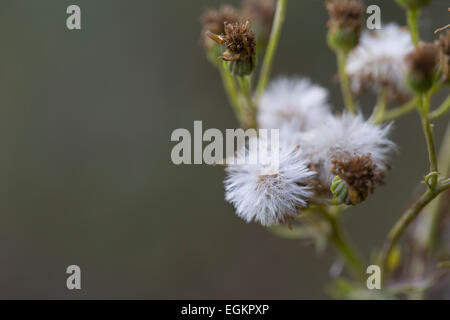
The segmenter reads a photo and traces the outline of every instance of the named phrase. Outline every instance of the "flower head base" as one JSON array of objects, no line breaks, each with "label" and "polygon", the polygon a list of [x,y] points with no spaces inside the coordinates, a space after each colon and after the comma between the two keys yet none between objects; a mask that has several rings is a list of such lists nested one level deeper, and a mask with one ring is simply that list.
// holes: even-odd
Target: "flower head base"
[{"label": "flower head base", "polygon": [[361,37],[359,45],[355,49],[350,52],[347,63],[346,70],[351,80],[352,89],[356,94],[360,94],[368,88],[372,87],[378,92],[385,89],[390,102],[404,103],[411,97],[411,93],[406,86],[404,81],[407,71],[407,66],[405,58],[414,48],[409,31],[394,24],[386,25],[382,30],[371,32],[364,32]]},{"label": "flower head base", "polygon": [[248,19],[254,22],[256,32],[258,40],[265,42],[267,41],[270,35],[271,30],[273,22],[275,10],[275,0],[243,0],[242,16],[246,19]]},{"label": "flower head base", "polygon": [[406,57],[409,68],[407,79],[408,84],[414,91],[419,92],[423,92],[428,91],[431,87],[433,83],[437,65],[438,65],[438,50],[436,46],[432,44],[422,44],[416,49]]},{"label": "flower head base", "polygon": [[395,145],[388,137],[391,127],[390,125],[386,126],[373,125],[371,121],[365,121],[361,115],[352,115],[346,113],[339,117],[330,117],[324,123],[313,129],[300,135],[298,143],[302,146],[303,152],[308,159],[311,168],[315,168],[318,173],[317,177],[319,184],[323,188],[329,188],[333,178],[335,175],[330,168],[336,167],[335,161],[338,159],[348,160],[357,156],[363,156],[369,154],[372,162],[381,171],[387,170],[387,155],[394,149]]},{"label": "flower head base", "polygon": [[445,34],[440,35],[439,39],[436,43],[439,49],[439,53],[441,68],[442,77],[444,81],[446,81],[450,79],[450,30],[447,30]]},{"label": "flower head base", "polygon": [[[349,158],[343,158],[337,157],[332,159],[332,165],[330,169],[332,173],[341,179],[334,178],[331,188],[333,194],[339,198],[343,203],[356,205],[364,201],[367,197],[369,193],[373,193],[377,185],[383,185],[384,171],[380,170],[372,159],[370,154],[365,155],[355,155]],[[345,185],[341,183],[345,181]]]},{"label": "flower head base", "polygon": [[408,9],[411,9],[416,10],[424,7],[431,3],[432,0],[397,0],[397,2],[399,5]]},{"label": "flower head base", "polygon": [[365,9],[363,4],[358,0],[328,0],[326,3],[326,7],[330,16],[328,23],[329,32],[328,33],[328,43],[333,50],[341,50],[347,52],[356,46],[359,40],[361,29],[364,23],[364,15]]},{"label": "flower head base", "polygon": [[258,119],[259,128],[270,129],[280,129],[280,134],[283,141],[287,141],[293,138],[298,134],[311,129],[320,124],[331,115],[330,107],[327,102],[328,94],[327,90],[320,86],[313,84],[309,79],[303,78],[280,78],[271,82],[269,87],[261,97],[259,104]]},{"label": "flower head base", "polygon": [[213,40],[226,48],[225,52],[218,58],[227,62],[230,72],[234,75],[243,76],[251,74],[254,68],[254,62],[256,42],[254,33],[250,28],[249,23],[247,20],[245,23],[239,22],[233,23],[225,23],[224,34],[218,35],[208,31],[207,35]]},{"label": "flower head base", "polygon": [[203,14],[201,18],[201,22],[203,26],[202,31],[202,44],[207,51],[216,46],[216,43],[206,34],[208,31],[217,34],[221,34],[225,32],[224,27],[225,23],[235,23],[241,20],[238,10],[233,7],[229,5],[222,5],[219,10],[213,9],[208,10]]},{"label": "flower head base", "polygon": [[[226,200],[235,206],[237,215],[248,222],[255,221],[264,226],[270,226],[285,223],[297,216],[299,208],[307,206],[307,201],[312,195],[311,187],[307,186],[308,180],[314,176],[314,172],[310,171],[307,167],[300,149],[295,146],[281,146],[279,154],[279,162],[276,169],[268,162],[262,161],[255,164],[242,164],[230,165],[226,170],[228,175],[225,181]],[[254,151],[246,149],[239,153],[237,157],[249,157],[248,153]]]}]

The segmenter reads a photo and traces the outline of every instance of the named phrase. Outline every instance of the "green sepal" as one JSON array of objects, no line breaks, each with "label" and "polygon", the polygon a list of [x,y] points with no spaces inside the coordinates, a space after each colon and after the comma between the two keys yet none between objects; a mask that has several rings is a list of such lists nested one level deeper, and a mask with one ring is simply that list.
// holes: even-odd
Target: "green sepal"
[{"label": "green sepal", "polygon": [[428,92],[426,91],[430,90],[434,83],[434,76],[424,76],[413,72],[409,72],[406,78],[406,82],[407,84],[414,92],[421,93]]},{"label": "green sepal", "polygon": [[350,205],[353,203],[352,202],[349,196],[349,190],[348,186],[346,182],[342,180],[340,176],[335,176],[332,181],[332,183],[330,189],[335,199],[339,200],[340,202],[344,204]]},{"label": "green sepal", "polygon": [[253,71],[254,67],[253,58],[248,58],[246,59],[239,59],[235,61],[227,61],[226,64],[227,68],[232,75],[235,76],[245,76],[250,75]]},{"label": "green sepal", "polygon": [[333,51],[339,51],[348,52],[357,46],[359,42],[360,35],[359,31],[348,31],[342,27],[339,27],[332,29],[328,32],[327,39],[328,44]]}]

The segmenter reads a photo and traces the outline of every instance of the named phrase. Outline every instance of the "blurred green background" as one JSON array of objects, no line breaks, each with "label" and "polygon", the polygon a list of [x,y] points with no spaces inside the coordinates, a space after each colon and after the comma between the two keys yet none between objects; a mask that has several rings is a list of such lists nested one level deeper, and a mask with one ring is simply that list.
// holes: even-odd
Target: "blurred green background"
[{"label": "blurred green background", "polygon": [[[224,201],[223,168],[205,166],[174,166],[170,159],[170,133],[177,128],[193,129],[193,120],[202,120],[204,128],[235,128],[237,124],[225,97],[217,71],[208,63],[199,45],[200,31],[199,17],[204,9],[217,6],[225,1],[101,0],[1,0],[0,5],[0,102],[2,135],[0,225],[0,298],[231,298],[280,299],[327,298],[324,288],[330,279],[328,271],[336,256],[330,248],[324,256],[316,256],[312,247],[297,241],[278,239],[256,224],[246,224],[234,215],[234,209]],[[399,146],[399,154],[394,156],[387,184],[365,203],[345,214],[345,223],[349,232],[367,258],[371,248],[379,246],[391,225],[419,192],[417,183],[427,171],[425,144],[418,117],[412,114],[396,123],[393,138]],[[339,91],[333,79],[336,69],[334,56],[325,43],[327,15],[322,0],[290,0],[287,17],[272,74],[305,75],[330,89],[332,103],[337,111],[342,107]],[[436,0],[424,12],[421,23],[422,37],[433,40],[432,30],[449,22],[448,0]],[[405,22],[404,13],[393,0],[365,2],[381,6],[383,21]],[[82,9],[82,31],[68,31],[66,27],[66,7],[77,3]],[[82,268],[82,291],[69,291],[66,287],[66,266],[76,264]],[[436,124],[436,138],[440,141],[448,118]],[[366,112],[374,104],[374,98],[364,99]]]}]

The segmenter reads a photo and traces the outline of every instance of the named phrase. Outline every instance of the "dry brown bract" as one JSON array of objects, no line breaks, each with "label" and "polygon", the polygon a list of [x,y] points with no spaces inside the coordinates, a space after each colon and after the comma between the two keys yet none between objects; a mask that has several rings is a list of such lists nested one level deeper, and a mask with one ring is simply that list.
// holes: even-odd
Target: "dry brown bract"
[{"label": "dry brown bract", "polygon": [[225,23],[224,34],[218,35],[208,31],[206,35],[227,49],[219,59],[226,61],[248,60],[252,60],[255,55],[256,42],[254,32],[250,29],[249,22],[247,21],[244,23],[238,22],[233,24],[231,23]]},{"label": "dry brown bract", "polygon": [[332,165],[330,169],[333,174],[337,175],[349,185],[349,196],[353,204],[359,203],[365,200],[369,192],[373,193],[376,186],[383,184],[384,173],[379,169],[372,159],[370,154],[362,155],[363,156],[356,155],[350,158],[342,159],[344,158],[334,158],[332,161]]},{"label": "dry brown bract", "polygon": [[347,32],[351,32],[360,30],[363,27],[365,10],[364,5],[360,1],[354,0],[327,0],[326,3],[326,7],[330,16],[330,20],[328,22],[328,28],[333,29],[341,27],[345,28]]},{"label": "dry brown bract", "polygon": [[206,36],[207,30],[216,34],[221,34],[225,32],[224,27],[225,23],[235,23],[241,20],[239,12],[233,7],[229,5],[222,5],[219,10],[213,9],[208,10],[203,14],[201,18],[201,22],[203,26],[202,33],[202,44],[208,48],[208,41],[210,41],[210,38]]},{"label": "dry brown bract", "polygon": [[414,73],[422,76],[423,77],[432,77],[437,63],[438,57],[438,50],[436,45],[430,44],[422,44],[415,50],[409,54],[406,58],[406,60],[409,65],[410,70]]}]

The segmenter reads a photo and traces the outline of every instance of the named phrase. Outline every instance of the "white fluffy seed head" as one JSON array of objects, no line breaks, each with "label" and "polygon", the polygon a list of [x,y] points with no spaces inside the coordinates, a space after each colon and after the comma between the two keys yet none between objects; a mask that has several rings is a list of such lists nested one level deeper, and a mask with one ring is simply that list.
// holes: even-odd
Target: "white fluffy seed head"
[{"label": "white fluffy seed head", "polygon": [[280,136],[284,141],[293,134],[309,130],[321,123],[331,115],[330,108],[327,102],[328,94],[327,90],[320,86],[313,84],[310,80],[303,78],[281,78],[272,81],[265,93],[261,97],[259,104],[258,119],[259,128],[272,129],[280,129]]},{"label": "white fluffy seed head", "polygon": [[387,88],[389,94],[391,99],[396,99],[403,100],[411,95],[405,84],[404,80],[406,75],[407,69],[405,58],[414,48],[409,31],[394,24],[389,24],[382,29],[372,32],[367,31],[362,34],[359,45],[350,53],[347,62],[346,70],[350,77],[353,91],[359,92],[370,86],[374,88],[378,91],[381,88]]},{"label": "white fluffy seed head", "polygon": [[[308,180],[312,178],[315,173],[309,170],[306,165],[301,150],[296,146],[284,146],[280,147],[278,160],[276,166],[266,156],[255,164],[247,164],[231,165],[226,169],[227,175],[225,182],[225,197],[236,209],[236,214],[247,222],[255,221],[264,226],[269,226],[284,223],[290,218],[296,218],[298,208],[307,206],[307,201],[313,195],[312,188],[308,186]],[[256,152],[247,148],[238,153],[238,157],[246,156],[250,152]]]},{"label": "white fluffy seed head", "polygon": [[332,159],[338,157],[345,159],[357,155],[365,155],[370,154],[372,159],[379,169],[383,171],[387,169],[387,159],[389,153],[395,148],[395,144],[388,138],[391,129],[391,125],[375,125],[370,121],[364,121],[362,115],[355,115],[344,113],[343,115],[329,118],[321,125],[299,136],[299,143],[302,147],[304,154],[309,160],[312,167],[316,168],[320,168],[320,180],[329,184],[333,176],[330,170],[332,163]]}]

